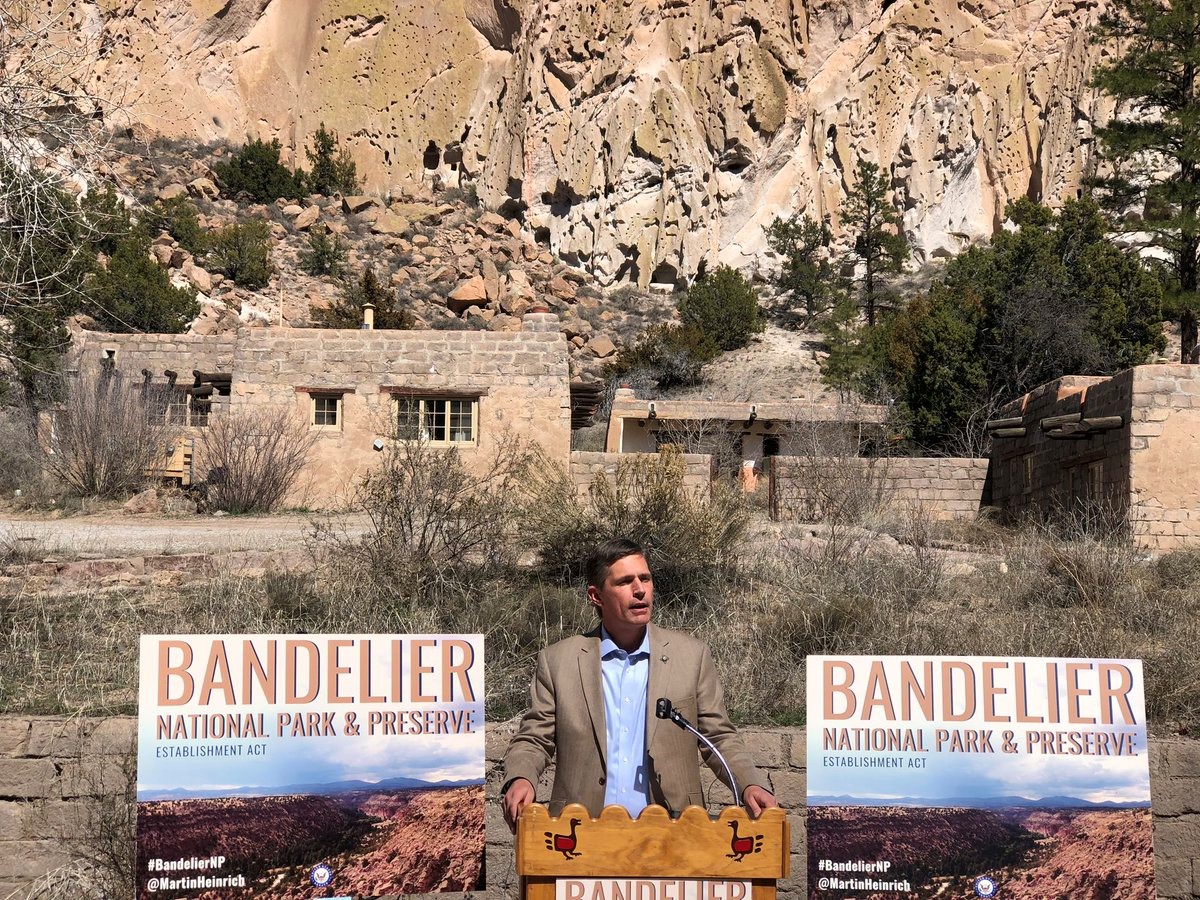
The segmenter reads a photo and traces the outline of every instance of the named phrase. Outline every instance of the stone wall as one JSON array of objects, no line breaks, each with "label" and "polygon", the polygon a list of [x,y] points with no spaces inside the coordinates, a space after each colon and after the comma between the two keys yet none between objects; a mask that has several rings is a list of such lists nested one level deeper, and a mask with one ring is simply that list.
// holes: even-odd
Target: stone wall
[{"label": "stone wall", "polygon": [[[9,716],[0,718],[0,900],[27,897],[29,884],[43,873],[68,863],[73,855],[87,849],[90,838],[101,824],[112,827],[114,798],[123,796],[130,772],[126,762],[134,748],[135,722],[130,716],[105,719]],[[1173,738],[1150,741],[1150,765],[1154,811],[1155,868],[1158,898],[1200,898],[1200,741]],[[783,900],[803,900],[806,896],[804,807],[806,794],[806,750],[804,730],[796,728],[748,728],[742,730],[756,764],[767,771],[772,789],[784,807],[792,811],[791,878],[780,885]],[[505,825],[498,800],[503,755],[517,722],[489,723],[486,744],[487,772],[487,871],[489,900],[507,900],[517,894],[511,834]],[[729,792],[704,770],[712,812],[729,802]],[[548,771],[540,794],[547,795],[550,775]]]},{"label": "stone wall", "polygon": [[96,364],[111,354],[115,368],[129,378],[141,381],[143,368],[150,371],[152,381],[157,384],[167,384],[166,369],[178,372],[178,385],[192,385],[194,370],[210,373],[231,373],[239,334],[227,334],[207,336],[191,334],[116,334],[84,331],[75,334],[69,359],[73,368]]},{"label": "stone wall", "polygon": [[[1118,518],[1128,513],[1136,543],[1150,550],[1167,550],[1200,541],[1200,484],[1188,476],[1200,463],[1200,367],[1174,364],[1133,367],[1108,378],[1069,376],[1042,386],[1002,409],[996,417],[1018,419],[1025,433],[994,439],[991,502],[1011,517],[1060,515]],[[1056,438],[1053,419],[1074,415],[1091,420],[1120,416],[1121,427],[1090,431],[1080,438]]]},{"label": "stone wall", "polygon": [[[637,460],[655,457],[657,454],[631,454],[584,451],[571,451],[570,473],[580,495],[586,496],[594,480],[600,477],[606,478],[610,484],[615,484],[618,465],[622,463],[629,464]],[[686,490],[708,493],[711,488],[713,473],[712,457],[706,454],[682,454],[681,458],[684,468],[684,486]]]},{"label": "stone wall", "polygon": [[803,456],[783,456],[772,459],[769,476],[772,516],[777,519],[819,520],[823,515],[847,504],[881,504],[901,509],[919,506],[938,519],[972,519],[979,511],[987,478],[988,460],[968,458],[840,458]]},{"label": "stone wall", "polygon": [[1200,542],[1200,484],[1195,476],[1200,466],[1200,367],[1192,365],[1156,365],[1133,368],[1132,406],[1130,410],[1129,477],[1130,482],[1129,511],[1134,537],[1140,545],[1155,550],[1168,550]]}]

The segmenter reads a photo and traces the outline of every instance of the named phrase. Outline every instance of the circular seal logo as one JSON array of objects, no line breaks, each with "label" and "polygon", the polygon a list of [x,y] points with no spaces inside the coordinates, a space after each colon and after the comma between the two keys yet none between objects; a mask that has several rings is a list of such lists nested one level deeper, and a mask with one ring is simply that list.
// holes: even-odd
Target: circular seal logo
[{"label": "circular seal logo", "polygon": [[333,880],[333,871],[329,865],[322,863],[313,867],[310,873],[310,882],[315,887],[325,887],[330,885]]},{"label": "circular seal logo", "polygon": [[998,892],[998,886],[995,880],[988,876],[981,876],[975,879],[973,886],[976,895],[981,898],[992,898],[997,896]]}]

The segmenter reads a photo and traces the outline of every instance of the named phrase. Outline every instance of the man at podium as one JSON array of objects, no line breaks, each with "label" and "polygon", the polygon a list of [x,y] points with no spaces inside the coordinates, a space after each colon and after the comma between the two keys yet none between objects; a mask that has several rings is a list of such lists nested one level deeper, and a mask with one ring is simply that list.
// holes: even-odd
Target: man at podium
[{"label": "man at podium", "polygon": [[[624,805],[634,818],[649,803],[661,804],[677,816],[688,805],[704,806],[696,737],[655,715],[656,702],[664,698],[714,744],[727,761],[751,815],[778,804],[728,718],[709,649],[701,640],[651,624],[653,581],[642,547],[620,538],[597,546],[587,561],[588,598],[599,614],[600,626],[588,634],[563,639],[540,652],[531,689],[531,703],[506,754],[503,794],[505,815],[511,827],[523,808],[535,800],[535,786],[552,756],[558,759],[550,802],[552,815],[568,802],[582,803],[594,817],[608,804]],[[704,753],[705,762],[728,784],[725,768],[713,753]]]}]

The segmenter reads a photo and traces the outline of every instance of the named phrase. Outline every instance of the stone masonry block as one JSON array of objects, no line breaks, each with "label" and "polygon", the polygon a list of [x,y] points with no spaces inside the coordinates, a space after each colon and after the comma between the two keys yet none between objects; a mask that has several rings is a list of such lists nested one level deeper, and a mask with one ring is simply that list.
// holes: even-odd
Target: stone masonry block
[{"label": "stone masonry block", "polygon": [[1191,898],[1193,894],[1192,890],[1193,872],[1192,861],[1188,859],[1156,859],[1154,868],[1155,888],[1156,897],[1166,900],[1176,900],[1176,898]]},{"label": "stone masonry block", "polygon": [[103,755],[122,755],[136,752],[136,719],[132,716],[107,718],[98,722],[88,735],[84,743],[83,752],[84,756]]},{"label": "stone masonry block", "polygon": [[1160,818],[1156,819],[1154,829],[1154,845],[1156,857],[1173,858],[1193,858],[1200,854],[1200,815],[1189,814],[1167,819]]},{"label": "stone masonry block", "polygon": [[43,798],[53,796],[56,786],[58,771],[54,763],[46,759],[15,759],[3,761],[0,765],[0,797],[13,798]]},{"label": "stone masonry block", "polygon": [[806,788],[807,782],[805,773],[780,769],[770,772],[771,788],[781,806],[787,809],[803,809],[806,804]]},{"label": "stone masonry block", "polygon": [[760,767],[775,768],[786,764],[784,737],[777,732],[763,731],[742,730],[741,735],[755,764]]},{"label": "stone masonry block", "polygon": [[25,755],[27,742],[30,731],[30,720],[23,718],[6,718],[0,719],[0,757]]},{"label": "stone masonry block", "polygon": [[12,878],[21,878],[28,877],[30,873],[44,873],[65,865],[70,861],[70,853],[58,841],[48,840],[24,840],[4,843],[4,852],[0,853],[0,880]]},{"label": "stone masonry block", "polygon": [[32,720],[27,755],[35,757],[46,757],[73,758],[79,756],[84,738],[91,725],[87,720],[77,719],[46,718]]},{"label": "stone masonry block", "polygon": [[24,814],[29,804],[10,801],[0,801],[0,848],[5,842],[19,840],[24,835]]}]

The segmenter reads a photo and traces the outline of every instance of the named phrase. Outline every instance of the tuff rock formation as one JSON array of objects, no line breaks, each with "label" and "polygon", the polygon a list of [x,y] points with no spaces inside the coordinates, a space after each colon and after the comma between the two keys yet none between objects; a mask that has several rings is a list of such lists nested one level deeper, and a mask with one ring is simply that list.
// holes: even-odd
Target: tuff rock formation
[{"label": "tuff rock formation", "polygon": [[1088,43],[1087,28],[1100,10],[1091,0],[550,0],[108,0],[73,6],[76,18],[109,46],[99,72],[108,83],[131,86],[132,118],[164,134],[240,140],[246,135],[277,136],[292,149],[303,145],[322,120],[350,144],[370,190],[383,193],[406,175],[474,184],[485,204],[524,211],[525,221],[565,261],[588,269],[601,281],[674,282],[718,261],[744,266],[763,261],[763,227],[774,215],[802,211],[836,219],[858,156],[888,169],[918,260],[950,255],[1000,226],[1005,202],[1025,195],[1055,203],[1074,193],[1090,161],[1092,124],[1109,116],[1112,107],[1088,87],[1090,67],[1104,50]]}]

